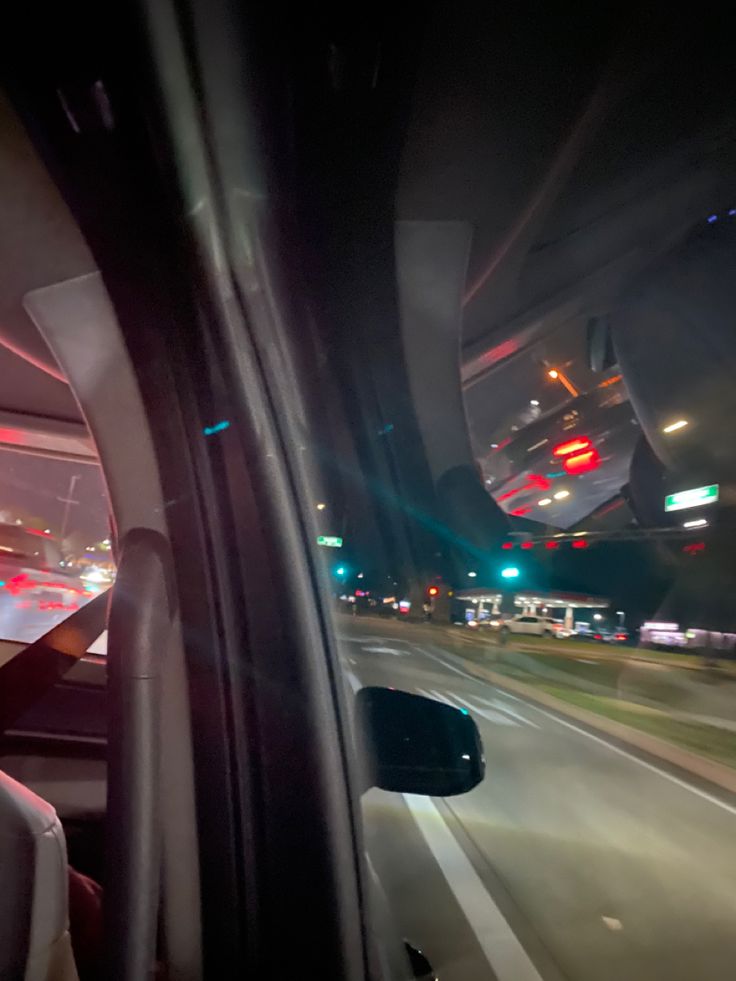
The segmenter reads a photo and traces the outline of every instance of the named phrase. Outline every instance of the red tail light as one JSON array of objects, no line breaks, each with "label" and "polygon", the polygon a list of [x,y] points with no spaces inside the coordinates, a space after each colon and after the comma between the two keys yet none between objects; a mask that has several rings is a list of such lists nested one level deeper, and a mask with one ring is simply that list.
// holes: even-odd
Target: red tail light
[{"label": "red tail light", "polygon": [[587,437],[578,437],[557,445],[552,451],[554,456],[559,457],[565,457],[571,454],[578,453],[587,449],[592,446],[591,440]]},{"label": "red tail light", "polygon": [[566,457],[563,461],[563,467],[566,472],[571,475],[576,475],[588,472],[595,469],[600,465],[601,459],[597,450],[592,447],[584,451]]}]

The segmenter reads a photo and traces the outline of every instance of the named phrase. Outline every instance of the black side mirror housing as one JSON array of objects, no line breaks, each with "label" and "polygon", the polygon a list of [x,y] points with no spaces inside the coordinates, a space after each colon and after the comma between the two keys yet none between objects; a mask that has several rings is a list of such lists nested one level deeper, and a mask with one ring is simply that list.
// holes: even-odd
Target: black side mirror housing
[{"label": "black side mirror housing", "polygon": [[390,791],[445,797],[465,793],[477,785],[484,777],[485,763],[480,735],[474,721],[466,711],[422,696],[384,687],[364,687],[356,695],[357,720],[368,762],[369,785]]}]

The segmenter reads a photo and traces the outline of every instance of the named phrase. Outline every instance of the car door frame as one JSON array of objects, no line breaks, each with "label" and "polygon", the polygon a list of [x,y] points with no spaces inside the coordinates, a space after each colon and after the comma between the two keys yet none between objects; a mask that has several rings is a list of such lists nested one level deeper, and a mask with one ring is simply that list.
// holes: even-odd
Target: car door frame
[{"label": "car door frame", "polygon": [[[327,610],[322,606],[321,576],[308,545],[313,532],[304,497],[310,478],[286,450],[299,442],[294,426],[301,412],[295,371],[285,384],[264,371],[262,337],[282,337],[294,312],[284,295],[272,288],[283,272],[278,251],[264,252],[260,267],[251,271],[271,305],[248,304],[227,270],[236,236],[221,205],[243,174],[235,174],[218,138],[224,114],[247,111],[250,101],[240,68],[247,45],[232,29],[228,3],[150,6],[141,19],[128,9],[116,8],[96,47],[83,44],[74,15],[61,28],[53,59],[14,78],[14,101],[91,249],[112,303],[136,392],[120,406],[139,405],[161,482],[160,517],[173,549],[182,625],[183,672],[164,689],[164,736],[191,713],[191,763],[194,788],[203,966],[204,974],[227,962],[231,972],[278,978],[302,973],[306,962],[318,962],[325,977],[365,978],[369,963],[363,858],[347,707]],[[117,515],[131,502],[130,487],[104,425],[91,425],[107,479],[118,485]],[[212,209],[206,222],[188,208],[191,175]],[[250,181],[257,170],[259,148],[249,143],[238,159]],[[189,16],[199,22],[202,51],[193,52]],[[162,808],[164,841],[177,818]],[[164,902],[176,889],[175,874],[163,880]],[[289,594],[293,616],[282,617],[282,593]],[[142,764],[146,746],[135,749]],[[122,60],[117,44],[127,42]]]}]

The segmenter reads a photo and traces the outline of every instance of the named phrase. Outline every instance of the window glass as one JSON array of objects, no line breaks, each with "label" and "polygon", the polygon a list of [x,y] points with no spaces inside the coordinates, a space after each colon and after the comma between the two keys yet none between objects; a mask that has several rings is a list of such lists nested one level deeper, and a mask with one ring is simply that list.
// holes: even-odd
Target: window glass
[{"label": "window glass", "polygon": [[15,451],[0,450],[0,640],[33,641],[113,582],[115,572],[106,497],[98,465],[67,461]]},{"label": "window glass", "polygon": [[[515,8],[475,5],[473,16],[462,6],[424,23],[410,70],[393,61],[385,102],[370,102],[371,112],[336,130],[329,185],[344,195],[329,202],[333,298],[324,307],[326,375],[323,397],[334,387],[319,453],[326,487],[314,505],[347,681],[354,692],[382,687],[432,700],[476,722],[485,751],[486,778],[460,794],[372,789],[361,797],[368,853],[401,934],[422,948],[442,979],[727,979],[736,958],[736,809],[736,453],[733,436],[736,402],[736,70],[710,18],[669,35],[618,12],[585,17],[586,43],[579,44],[580,21],[540,7],[532,23]],[[437,751],[429,725],[423,734],[428,769]]]}]

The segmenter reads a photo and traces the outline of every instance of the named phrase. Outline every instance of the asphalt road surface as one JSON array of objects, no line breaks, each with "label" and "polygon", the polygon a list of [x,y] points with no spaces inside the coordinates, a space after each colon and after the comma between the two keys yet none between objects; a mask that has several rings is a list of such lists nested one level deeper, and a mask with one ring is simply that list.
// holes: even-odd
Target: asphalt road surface
[{"label": "asphalt road surface", "polygon": [[563,978],[578,981],[707,981],[733,978],[736,971],[736,805],[718,793],[544,710],[464,673],[462,658],[443,645],[443,633],[428,626],[360,618],[341,618],[338,624],[347,678],[353,690],[363,685],[392,685],[469,709],[480,728],[487,760],[486,779],[469,794],[441,800],[371,791],[364,799],[367,849],[405,936],[423,949],[443,981],[556,981]]}]

